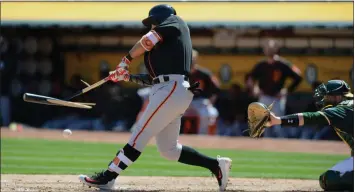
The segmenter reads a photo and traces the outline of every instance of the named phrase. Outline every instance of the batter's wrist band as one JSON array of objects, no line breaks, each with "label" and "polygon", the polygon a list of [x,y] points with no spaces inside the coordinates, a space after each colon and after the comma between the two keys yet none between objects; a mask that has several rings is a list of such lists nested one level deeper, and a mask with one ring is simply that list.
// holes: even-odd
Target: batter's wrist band
[{"label": "batter's wrist band", "polygon": [[127,56],[126,56],[122,58],[122,62],[127,63],[125,64],[130,64],[131,62],[132,61],[128,59]]},{"label": "batter's wrist band", "polygon": [[133,59],[132,57],[129,52],[128,55],[124,56],[131,62]]},{"label": "batter's wrist band", "polygon": [[288,126],[299,126],[299,118],[297,114],[291,114],[293,115],[289,115],[280,117],[281,121],[281,125]]}]

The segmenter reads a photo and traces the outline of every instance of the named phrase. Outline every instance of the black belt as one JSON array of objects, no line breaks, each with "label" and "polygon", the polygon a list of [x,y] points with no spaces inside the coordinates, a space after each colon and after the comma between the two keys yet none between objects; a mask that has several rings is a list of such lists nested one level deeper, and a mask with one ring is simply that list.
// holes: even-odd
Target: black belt
[{"label": "black belt", "polygon": [[[200,84],[199,82],[195,82],[187,89],[190,91],[195,95],[200,95],[202,90],[198,88]],[[170,78],[169,76],[163,76],[163,81],[160,80],[160,78],[157,78],[153,79],[153,84],[158,84],[160,83],[167,82],[171,79]],[[184,76],[184,80],[187,81],[189,81],[189,78],[186,76]]]},{"label": "black belt", "polygon": [[[154,79],[153,80],[153,84],[157,84],[170,81],[170,77],[168,76],[163,76],[163,81],[159,80],[161,79],[157,77]],[[184,76],[184,80],[187,81],[188,81],[188,77],[186,76]]]}]

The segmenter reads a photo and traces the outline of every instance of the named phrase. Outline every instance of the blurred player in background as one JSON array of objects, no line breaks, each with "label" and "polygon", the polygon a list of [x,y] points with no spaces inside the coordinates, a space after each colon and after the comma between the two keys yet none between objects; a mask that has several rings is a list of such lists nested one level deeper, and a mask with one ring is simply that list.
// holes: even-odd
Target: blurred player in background
[{"label": "blurred player in background", "polygon": [[[254,91],[254,95],[258,97],[260,102],[266,105],[270,105],[274,102],[272,110],[275,114],[280,116],[285,114],[287,94],[293,92],[302,81],[301,73],[297,66],[294,65],[282,58],[278,54],[278,46],[274,40],[268,40],[266,44],[263,49],[266,58],[255,65],[255,66],[252,70],[248,75],[247,86]],[[286,131],[279,128],[279,126],[275,126],[275,127],[265,130],[264,137],[287,137],[288,135]],[[285,82],[289,77],[293,80],[291,85],[287,88],[285,88]]]},{"label": "blurred player in background", "polygon": [[218,120],[217,121],[218,135],[225,136],[240,136],[244,135],[243,131],[249,126],[245,123],[247,118],[246,113],[248,106],[248,104],[252,102],[245,91],[241,88],[243,87],[239,84],[235,83],[235,84],[230,85],[229,89],[225,92],[219,94],[215,105],[217,107],[219,114]]},{"label": "blurred player in background", "polygon": [[277,115],[271,114],[270,121],[270,125],[295,126],[303,126],[316,125],[321,127],[326,126],[331,126],[339,137],[350,147],[352,156],[342,161],[321,175],[319,179],[320,185],[325,191],[353,191],[354,181],[354,161],[353,157],[354,143],[353,139],[354,135],[354,116],[353,95],[350,91],[350,88],[348,84],[342,80],[331,80],[326,83],[319,86],[315,89],[314,97],[316,105],[319,110],[315,112],[306,112],[294,114],[278,117]]},{"label": "blurred player in background", "polygon": [[193,100],[185,114],[185,120],[190,119],[189,117],[197,118],[195,126],[197,130],[196,130],[198,134],[208,134],[212,135],[216,134],[216,120],[218,116],[218,112],[214,105],[217,98],[217,94],[219,91],[219,82],[217,78],[207,69],[199,65],[198,64],[198,59],[199,53],[193,48],[193,53],[191,70],[189,78],[190,78],[190,82],[200,82],[199,88],[201,91],[200,93],[194,96]]}]

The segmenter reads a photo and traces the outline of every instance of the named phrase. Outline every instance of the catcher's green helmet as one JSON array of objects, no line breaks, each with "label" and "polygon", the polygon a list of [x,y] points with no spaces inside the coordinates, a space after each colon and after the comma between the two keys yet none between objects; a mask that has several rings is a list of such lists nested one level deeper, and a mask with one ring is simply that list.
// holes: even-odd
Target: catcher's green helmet
[{"label": "catcher's green helmet", "polygon": [[345,81],[341,80],[331,80],[326,83],[323,83],[316,88],[314,93],[314,97],[316,104],[318,108],[323,108],[326,104],[325,100],[325,96],[329,95],[332,96],[344,96],[349,98],[353,98],[353,94],[349,91],[351,90],[349,86]]}]

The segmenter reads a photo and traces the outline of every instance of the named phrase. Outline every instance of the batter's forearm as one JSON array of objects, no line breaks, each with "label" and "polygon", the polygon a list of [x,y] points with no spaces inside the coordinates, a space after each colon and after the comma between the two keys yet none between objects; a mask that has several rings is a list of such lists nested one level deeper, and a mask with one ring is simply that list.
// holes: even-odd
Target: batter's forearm
[{"label": "batter's forearm", "polygon": [[162,40],[162,39],[158,33],[153,30],[151,30],[151,31],[144,35],[132,48],[129,52],[132,57],[135,58],[143,54],[147,51],[150,51],[155,45],[157,43]]},{"label": "batter's forearm", "polygon": [[133,58],[139,57],[140,56],[145,53],[146,50],[145,50],[141,44],[141,41],[138,41],[132,48],[129,52],[130,56]]},{"label": "batter's forearm", "polygon": [[143,86],[151,86],[153,83],[153,79],[147,74],[137,74],[135,75],[130,75],[130,77],[129,81]]}]

